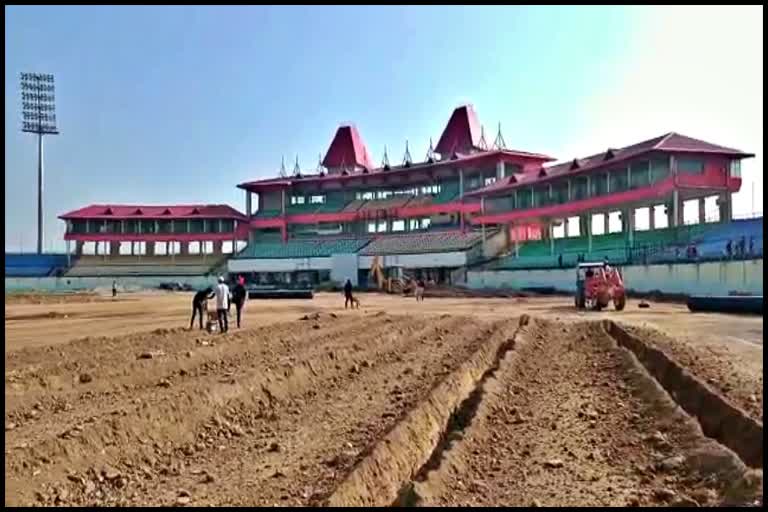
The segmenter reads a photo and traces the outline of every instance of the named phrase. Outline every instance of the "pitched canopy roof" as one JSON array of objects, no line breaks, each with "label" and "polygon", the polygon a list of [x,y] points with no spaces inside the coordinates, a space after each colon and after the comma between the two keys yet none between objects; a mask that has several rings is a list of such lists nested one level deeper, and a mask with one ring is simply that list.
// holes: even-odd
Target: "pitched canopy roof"
[{"label": "pitched canopy roof", "polygon": [[435,151],[445,158],[449,157],[456,152],[463,152],[477,148],[481,134],[480,125],[477,114],[471,104],[467,104],[456,108],[453,112],[438,141]]},{"label": "pitched canopy roof", "polygon": [[322,163],[323,166],[330,169],[335,168],[347,167],[351,168],[356,167],[361,167],[369,170],[374,168],[370,155],[366,146],[356,127],[352,125],[339,126]]}]

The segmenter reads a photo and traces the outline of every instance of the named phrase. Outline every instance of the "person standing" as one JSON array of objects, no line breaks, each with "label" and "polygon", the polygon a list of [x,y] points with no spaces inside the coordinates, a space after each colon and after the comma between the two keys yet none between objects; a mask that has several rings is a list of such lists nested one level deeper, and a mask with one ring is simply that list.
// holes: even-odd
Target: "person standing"
[{"label": "person standing", "polygon": [[199,321],[200,329],[204,329],[204,321],[205,305],[208,299],[214,298],[213,288],[209,286],[205,289],[197,292],[194,296],[192,302],[193,312],[190,324],[190,329],[192,329],[196,315],[199,315]]},{"label": "person standing", "polygon": [[112,296],[114,299],[117,295],[117,284],[116,280],[113,280],[112,287]]},{"label": "person standing", "polygon": [[423,301],[423,297],[425,288],[425,284],[423,280],[421,278],[417,280],[415,291],[415,295],[417,302],[419,301]]},{"label": "person standing", "polygon": [[352,292],[353,287],[350,279],[347,279],[343,289],[345,298],[345,310],[349,305],[354,307],[354,302]]},{"label": "person standing", "polygon": [[218,279],[218,284],[215,289],[214,293],[216,301],[217,312],[217,316],[220,332],[225,334],[228,330],[228,317],[227,317],[229,302],[229,288],[226,284],[224,279],[221,275]]},{"label": "person standing", "polygon": [[247,291],[244,285],[244,280],[241,278],[234,287],[232,293],[232,302],[234,303],[236,310],[236,323],[238,329],[241,325],[241,319],[242,309],[244,305],[247,298]]}]

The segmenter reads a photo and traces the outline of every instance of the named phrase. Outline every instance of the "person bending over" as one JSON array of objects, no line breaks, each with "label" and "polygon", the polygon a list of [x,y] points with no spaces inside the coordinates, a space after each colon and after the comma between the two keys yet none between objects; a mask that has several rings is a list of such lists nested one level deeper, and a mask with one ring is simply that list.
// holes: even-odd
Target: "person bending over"
[{"label": "person bending over", "polygon": [[190,329],[192,329],[196,315],[199,315],[199,321],[200,329],[204,329],[204,319],[203,319],[206,301],[214,297],[213,288],[209,286],[205,289],[197,292],[194,296],[192,302],[193,312],[190,324]]}]

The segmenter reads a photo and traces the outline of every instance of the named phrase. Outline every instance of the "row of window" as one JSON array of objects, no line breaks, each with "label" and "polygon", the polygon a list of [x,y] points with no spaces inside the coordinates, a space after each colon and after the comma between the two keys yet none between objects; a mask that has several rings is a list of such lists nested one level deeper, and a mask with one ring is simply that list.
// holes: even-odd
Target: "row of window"
[{"label": "row of window", "polygon": [[73,234],[88,234],[109,233],[132,234],[192,234],[215,233],[227,233],[235,231],[235,221],[231,219],[191,219],[189,220],[127,220],[123,221],[107,220],[75,220],[67,222],[67,232]]},{"label": "row of window", "polygon": [[326,196],[324,195],[299,196],[298,196],[290,196],[290,205],[294,205],[315,204],[324,204],[326,201]]},{"label": "row of window", "polygon": [[408,222],[408,227],[409,231],[428,229],[431,224],[431,219],[427,217],[423,218],[403,219],[391,220],[391,229],[388,230],[388,221],[369,222],[367,225],[367,232],[370,233],[397,232],[404,232],[406,229],[406,222]]},{"label": "row of window", "polygon": [[364,191],[358,191],[355,195],[355,199],[360,200],[377,200],[386,199],[393,196],[407,196],[430,195],[436,195],[440,193],[442,189],[440,184],[433,184],[417,187],[411,187],[402,189],[388,190]]},{"label": "row of window", "polygon": [[559,180],[549,184],[536,185],[515,190],[510,196],[499,198],[490,198],[486,200],[486,211],[492,212],[514,209],[524,209],[564,203],[569,201],[585,199],[649,186],[666,178],[669,174],[668,161],[659,159],[634,163],[628,168],[612,170],[604,173],[586,175],[564,180]]}]

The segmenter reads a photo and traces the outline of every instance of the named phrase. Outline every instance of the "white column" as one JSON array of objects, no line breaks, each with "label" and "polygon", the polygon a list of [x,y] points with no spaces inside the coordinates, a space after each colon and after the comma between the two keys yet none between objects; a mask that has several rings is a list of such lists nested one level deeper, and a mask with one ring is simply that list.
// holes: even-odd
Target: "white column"
[{"label": "white column", "polygon": [[673,201],[672,208],[673,212],[672,226],[676,227],[680,227],[680,208],[679,191],[675,188],[673,191]]}]

